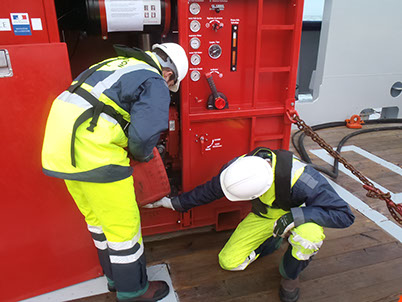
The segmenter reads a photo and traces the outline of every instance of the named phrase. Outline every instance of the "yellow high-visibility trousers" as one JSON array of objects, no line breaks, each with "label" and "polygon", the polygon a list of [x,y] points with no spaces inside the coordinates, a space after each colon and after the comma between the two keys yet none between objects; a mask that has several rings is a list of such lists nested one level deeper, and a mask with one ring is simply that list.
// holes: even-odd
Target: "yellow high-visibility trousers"
[{"label": "yellow high-visibility trousers", "polygon": [[68,189],[79,209],[84,216],[98,252],[100,262],[107,277],[114,282],[117,291],[122,292],[137,292],[140,294],[146,290],[148,285],[146,269],[145,257],[143,253],[144,249],[141,232],[139,210],[135,198],[133,180],[132,176],[120,181],[105,183],[96,183],[65,180]]},{"label": "yellow high-visibility trousers", "polygon": [[[250,212],[247,217],[239,224],[219,254],[219,262],[222,269],[235,271],[244,269],[261,255],[265,255],[279,248],[281,242],[281,238],[273,238],[273,232],[274,224],[277,219],[288,212],[280,209],[274,209],[270,208],[266,219]],[[325,236],[322,227],[314,223],[306,223],[292,229],[288,240],[290,244],[289,249],[282,261],[281,268],[281,274],[286,275],[284,277],[293,279],[306,267],[312,256],[316,254],[321,246]]]}]

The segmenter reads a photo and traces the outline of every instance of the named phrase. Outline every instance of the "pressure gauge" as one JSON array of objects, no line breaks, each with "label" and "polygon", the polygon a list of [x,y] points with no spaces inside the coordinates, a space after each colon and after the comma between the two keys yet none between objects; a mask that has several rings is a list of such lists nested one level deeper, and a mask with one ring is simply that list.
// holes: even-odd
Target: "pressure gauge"
[{"label": "pressure gauge", "polygon": [[198,81],[201,77],[201,75],[199,71],[194,70],[194,71],[191,72],[190,76],[192,81]]},{"label": "pressure gauge", "polygon": [[198,49],[200,47],[201,43],[200,39],[194,37],[194,39],[193,37],[190,41],[190,44],[191,48],[196,49]]},{"label": "pressure gauge", "polygon": [[222,53],[222,51],[221,47],[217,44],[214,44],[210,46],[208,50],[208,53],[211,58],[216,59],[220,57]]},{"label": "pressure gauge", "polygon": [[191,63],[196,66],[197,65],[199,65],[201,61],[201,57],[197,54],[193,54],[190,59]]},{"label": "pressure gauge", "polygon": [[199,21],[195,20],[192,20],[190,24],[190,30],[193,32],[197,32],[201,29],[201,25]]},{"label": "pressure gauge", "polygon": [[197,3],[193,3],[191,4],[190,4],[189,8],[190,12],[194,15],[196,15],[200,13],[200,5]]}]

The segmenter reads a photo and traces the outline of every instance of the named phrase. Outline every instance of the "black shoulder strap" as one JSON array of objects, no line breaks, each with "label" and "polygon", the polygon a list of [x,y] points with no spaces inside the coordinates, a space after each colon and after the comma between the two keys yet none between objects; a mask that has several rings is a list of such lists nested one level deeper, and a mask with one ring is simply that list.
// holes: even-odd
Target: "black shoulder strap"
[{"label": "black shoulder strap", "polygon": [[293,153],[289,151],[285,150],[275,150],[274,152],[276,156],[275,175],[275,192],[276,198],[273,204],[274,208],[276,204],[276,206],[284,210],[289,211],[291,207],[291,203],[290,199],[291,193],[291,174],[293,159]]},{"label": "black shoulder strap", "polygon": [[86,129],[92,133],[97,124],[99,117],[102,112],[114,118],[120,125],[124,133],[128,136],[128,126],[131,124],[125,120],[121,114],[116,111],[113,107],[104,103],[100,101],[90,93],[81,87],[79,87],[73,92],[83,98],[92,105],[92,107],[83,112],[76,120],[73,126],[71,140],[71,153],[70,151],[71,159],[71,164],[76,168],[75,153],[75,144],[76,132],[79,126],[91,117],[90,126]]},{"label": "black shoulder strap", "polygon": [[158,64],[153,60],[151,56],[141,49],[133,47],[134,48],[123,45],[115,44],[113,46],[118,56],[128,57],[132,57],[139,60],[146,62],[149,65],[157,69],[160,74],[162,75],[162,71]]},{"label": "black shoulder strap", "polygon": [[269,148],[263,147],[258,147],[248,153],[246,156],[256,156],[260,157],[264,159],[272,159],[271,151],[272,152]]}]

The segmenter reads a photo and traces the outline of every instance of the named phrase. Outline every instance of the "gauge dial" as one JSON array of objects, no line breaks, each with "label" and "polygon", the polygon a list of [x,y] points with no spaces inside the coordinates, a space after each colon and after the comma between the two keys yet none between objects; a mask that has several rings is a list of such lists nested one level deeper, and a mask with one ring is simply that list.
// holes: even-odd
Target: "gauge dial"
[{"label": "gauge dial", "polygon": [[201,25],[199,21],[195,20],[192,20],[190,24],[190,30],[193,32],[197,32],[201,29]]},{"label": "gauge dial", "polygon": [[208,53],[211,58],[216,59],[220,57],[222,53],[222,49],[218,44],[214,44],[210,46],[208,50]]},{"label": "gauge dial", "polygon": [[191,72],[190,76],[192,81],[198,81],[201,77],[201,75],[199,71],[194,70],[194,71]]},{"label": "gauge dial", "polygon": [[197,3],[193,3],[191,4],[190,4],[189,8],[190,12],[194,15],[196,15],[200,13],[200,9],[201,9],[199,4]]},{"label": "gauge dial", "polygon": [[195,66],[200,64],[201,62],[201,58],[198,54],[194,54],[192,55],[190,60],[193,65],[195,65]]},{"label": "gauge dial", "polygon": [[194,39],[193,37],[190,41],[190,44],[191,48],[196,49],[198,49],[200,47],[201,43],[200,39],[194,37]]}]

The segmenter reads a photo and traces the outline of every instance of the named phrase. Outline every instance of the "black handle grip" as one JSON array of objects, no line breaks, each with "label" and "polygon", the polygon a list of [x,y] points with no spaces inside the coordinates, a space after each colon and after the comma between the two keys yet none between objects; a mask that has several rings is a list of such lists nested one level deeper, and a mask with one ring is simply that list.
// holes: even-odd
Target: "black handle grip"
[{"label": "black handle grip", "polygon": [[217,89],[212,77],[212,74],[208,73],[207,72],[206,76],[208,83],[213,94],[214,98],[215,99],[219,97]]}]

